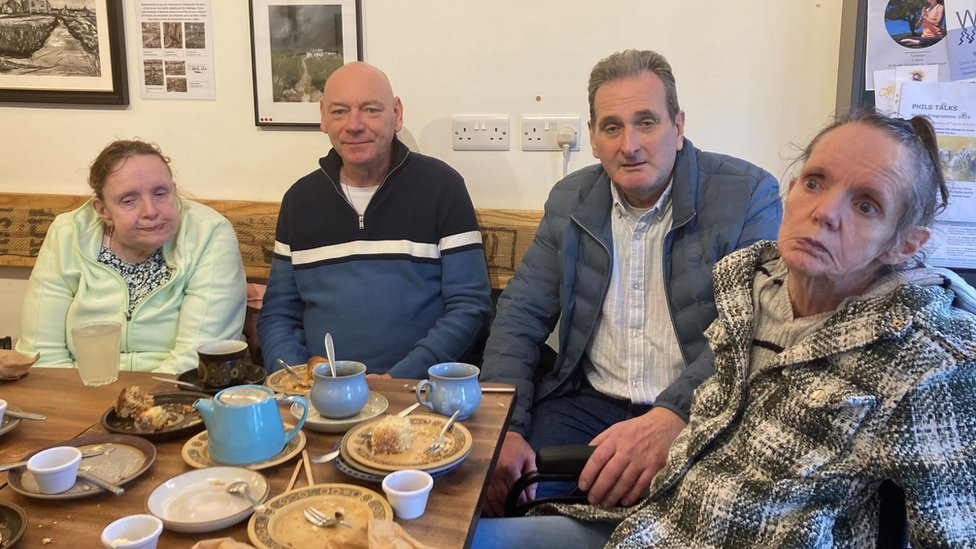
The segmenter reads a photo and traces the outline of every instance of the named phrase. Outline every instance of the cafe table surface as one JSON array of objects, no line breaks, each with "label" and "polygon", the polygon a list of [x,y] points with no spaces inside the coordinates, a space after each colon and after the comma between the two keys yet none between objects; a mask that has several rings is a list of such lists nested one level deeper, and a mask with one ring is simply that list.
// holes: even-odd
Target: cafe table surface
[{"label": "cafe table surface", "polygon": [[[121,372],[117,382],[99,387],[84,387],[75,369],[34,367],[25,378],[0,384],[0,397],[23,410],[46,415],[48,419],[43,421],[22,420],[16,428],[0,437],[0,463],[19,461],[38,448],[83,435],[106,433],[100,422],[101,415],[115,402],[121,388],[134,385],[153,393],[177,390],[172,384],[152,379],[151,373]],[[172,477],[193,470],[180,456],[187,437],[155,443],[158,457],[148,471],[124,485],[125,492],[121,497],[105,493],[81,499],[53,500],[33,498],[17,493],[7,483],[6,473],[0,473],[0,501],[14,503],[24,508],[28,516],[28,527],[17,547],[99,547],[100,532],[109,523],[122,516],[147,512],[146,501],[156,487]],[[459,468],[435,480],[425,514],[416,520],[395,520],[412,536],[426,545],[439,548],[467,547],[480,512],[490,472],[494,466],[514,400],[514,393],[484,393],[480,408],[462,424],[473,434],[472,452]],[[159,548],[185,548],[200,540],[227,537],[250,543],[247,533],[248,519],[239,524],[210,533],[186,534],[164,530],[159,542]],[[415,402],[414,392],[409,389],[417,380],[369,378],[370,389],[384,395],[389,401],[388,413],[394,413]],[[342,483],[363,486],[382,494],[381,485],[351,478],[338,471],[332,463],[317,464],[310,465],[315,483]],[[285,491],[300,456],[260,472],[269,479],[271,498]],[[306,430],[308,454],[317,455],[331,451],[342,435]],[[293,488],[301,488],[307,484],[302,471]],[[290,419],[285,402],[279,409],[285,419]]]}]

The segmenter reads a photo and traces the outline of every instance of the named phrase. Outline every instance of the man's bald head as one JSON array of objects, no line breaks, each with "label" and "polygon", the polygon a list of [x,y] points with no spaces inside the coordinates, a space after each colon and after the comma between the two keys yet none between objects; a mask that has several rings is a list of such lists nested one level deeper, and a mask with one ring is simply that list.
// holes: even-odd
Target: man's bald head
[{"label": "man's bald head", "polygon": [[392,144],[395,133],[402,128],[402,105],[398,97],[394,97],[389,80],[383,72],[367,63],[357,62],[339,67],[327,80],[320,103],[321,121],[320,128],[330,137],[333,147],[342,159],[347,184],[359,186],[378,183],[388,171],[392,160]]}]

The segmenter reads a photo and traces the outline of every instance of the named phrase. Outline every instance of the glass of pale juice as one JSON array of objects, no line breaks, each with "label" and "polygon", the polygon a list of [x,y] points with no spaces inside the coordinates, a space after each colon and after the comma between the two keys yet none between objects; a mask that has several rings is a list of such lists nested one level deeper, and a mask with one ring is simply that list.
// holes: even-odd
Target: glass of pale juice
[{"label": "glass of pale juice", "polygon": [[98,386],[113,383],[118,379],[118,372],[120,352],[121,323],[112,321],[95,321],[74,326],[71,330],[75,358],[82,383],[88,386]]}]

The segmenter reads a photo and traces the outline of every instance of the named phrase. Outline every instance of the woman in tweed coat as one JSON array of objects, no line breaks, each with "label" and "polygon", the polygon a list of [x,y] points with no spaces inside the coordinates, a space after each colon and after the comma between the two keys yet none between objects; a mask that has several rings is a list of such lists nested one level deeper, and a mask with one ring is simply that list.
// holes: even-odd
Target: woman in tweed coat
[{"label": "woman in tweed coat", "polygon": [[904,490],[910,537],[914,547],[976,547],[976,291],[949,271],[925,266],[916,256],[929,237],[932,220],[948,198],[931,124],[926,119],[899,120],[863,110],[824,129],[803,152],[801,173],[790,182],[783,222],[776,242],[762,242],[727,256],[713,270],[718,318],[705,333],[715,357],[715,374],[696,390],[690,422],[673,444],[666,466],[655,476],[648,499],[631,509],[604,510],[584,505],[548,506],[550,510],[575,517],[504,519],[479,525],[474,547],[521,546],[534,537],[550,548],[561,543],[561,535],[587,536],[587,544],[614,547],[873,547],[877,536],[879,484],[889,478]]}]

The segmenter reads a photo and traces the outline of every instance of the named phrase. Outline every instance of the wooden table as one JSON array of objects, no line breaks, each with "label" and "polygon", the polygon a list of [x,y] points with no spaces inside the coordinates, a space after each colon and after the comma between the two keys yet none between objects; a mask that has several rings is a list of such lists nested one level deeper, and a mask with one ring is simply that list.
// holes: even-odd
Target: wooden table
[{"label": "wooden table", "polygon": [[[150,374],[122,372],[118,382],[102,387],[84,387],[74,369],[34,368],[26,378],[0,385],[0,397],[24,410],[48,415],[48,419],[40,422],[23,420],[14,430],[0,437],[0,464],[20,460],[37,448],[86,434],[105,433],[98,419],[113,403],[124,386],[137,385],[150,392],[173,391],[173,385],[151,379]],[[474,444],[471,454],[458,469],[436,480],[424,515],[416,520],[398,521],[407,532],[423,543],[439,548],[467,547],[480,514],[485,489],[496,460],[514,400],[513,393],[484,393],[480,409],[463,423],[472,433]],[[7,485],[5,472],[0,477],[0,501],[13,502],[27,510],[29,525],[18,547],[42,547],[42,539],[51,538],[51,547],[97,547],[101,530],[110,522],[125,515],[146,512],[146,500],[155,487],[168,479],[193,469],[180,457],[185,438],[157,443],[157,460],[147,472],[125,485],[126,493],[120,497],[106,494],[75,500],[44,500],[21,495]],[[164,530],[159,548],[187,548],[200,539],[230,537],[249,543],[246,520],[237,525],[207,534],[181,534]],[[414,380],[370,378],[369,385],[389,400],[391,412],[398,411],[415,401],[414,393],[406,388]],[[344,483],[360,485],[382,493],[379,484],[361,481],[345,476],[330,463],[311,466],[316,483]],[[297,457],[262,472],[269,480],[272,497],[284,491],[294,469]],[[330,450],[342,436],[306,430],[309,454],[320,454]],[[304,473],[294,487],[304,487]]]}]

